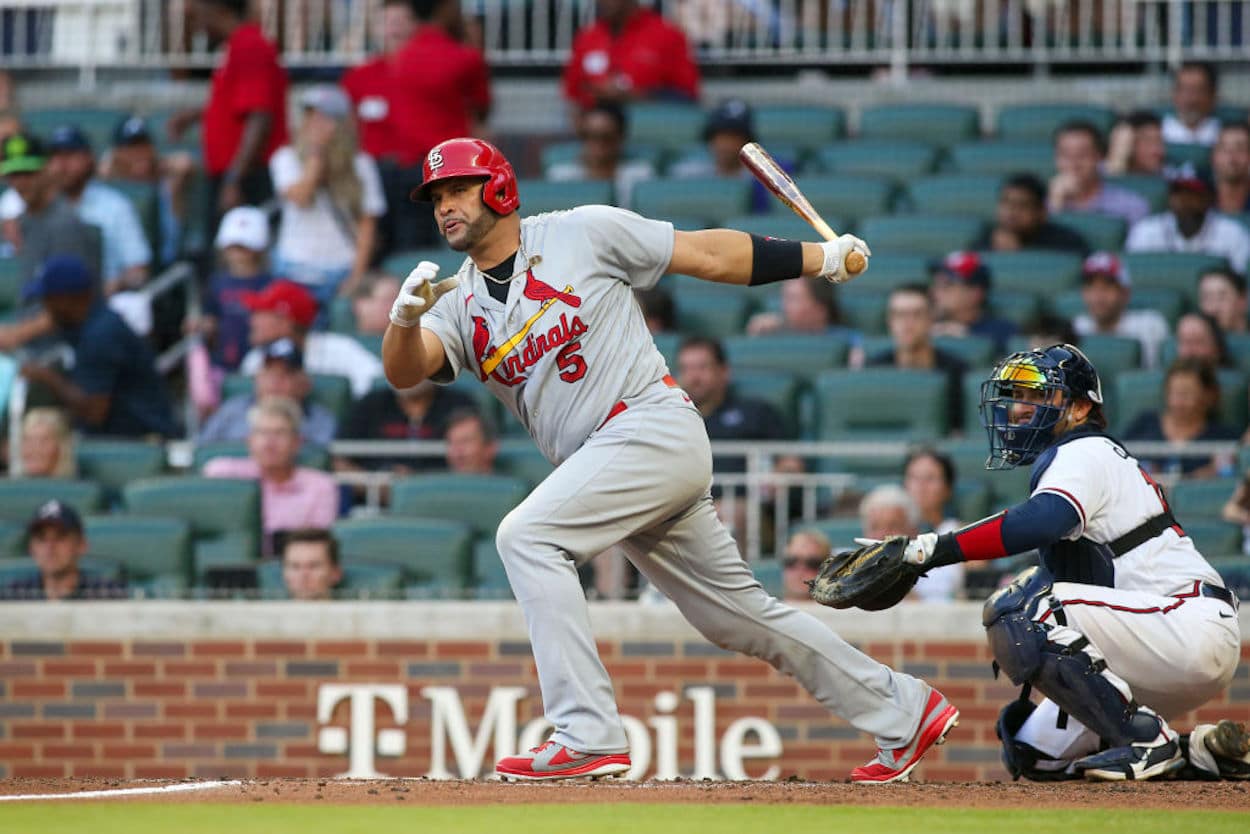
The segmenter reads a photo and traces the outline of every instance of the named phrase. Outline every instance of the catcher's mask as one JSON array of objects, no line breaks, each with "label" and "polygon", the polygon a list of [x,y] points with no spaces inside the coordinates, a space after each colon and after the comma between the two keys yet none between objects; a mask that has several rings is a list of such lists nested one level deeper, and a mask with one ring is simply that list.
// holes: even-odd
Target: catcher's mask
[{"label": "catcher's mask", "polygon": [[1096,369],[1080,350],[1069,344],[1058,344],[1038,350],[1016,352],[999,362],[981,388],[980,416],[988,434],[990,453],[986,463],[986,469],[1009,469],[1032,463],[1053,439],[1055,428],[1075,399],[1084,399],[1100,405],[1103,401],[1101,385]]}]

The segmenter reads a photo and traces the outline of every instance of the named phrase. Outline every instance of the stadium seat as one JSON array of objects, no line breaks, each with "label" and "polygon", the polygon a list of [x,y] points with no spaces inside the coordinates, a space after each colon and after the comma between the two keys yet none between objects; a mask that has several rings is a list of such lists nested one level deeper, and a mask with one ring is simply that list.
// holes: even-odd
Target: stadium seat
[{"label": "stadium seat", "polygon": [[97,157],[111,145],[115,128],[122,119],[129,115],[127,111],[107,108],[38,108],[34,106],[27,106],[22,109],[21,121],[25,130],[45,139],[58,127],[69,125],[77,126],[88,138]]},{"label": "stadium seat", "polygon": [[1238,485],[1238,479],[1233,476],[1207,479],[1181,479],[1166,490],[1168,501],[1177,519],[1186,528],[1191,522],[1198,519],[1217,520],[1221,518],[1221,509],[1232,495]]},{"label": "stadium seat", "polygon": [[125,580],[131,591],[156,596],[176,595],[188,586],[192,573],[191,529],[188,522],[178,518],[134,515],[113,515],[109,516],[88,516],[83,520],[90,554],[122,565]]},{"label": "stadium seat", "polygon": [[72,506],[81,514],[87,514],[103,508],[104,491],[101,485],[92,481],[54,478],[0,478],[0,520],[25,524],[39,506],[47,501],[56,499]]},{"label": "stadium seat", "polygon": [[1081,336],[1080,347],[1098,370],[1101,379],[1105,381],[1114,378],[1122,373],[1137,370],[1142,367],[1142,354],[1141,343],[1135,338],[1096,333]]},{"label": "stadium seat", "polygon": [[[367,334],[355,333],[351,336],[354,340],[372,354],[380,358],[384,334]],[[380,377],[384,385],[389,386],[384,376]]]},{"label": "stadium seat", "polygon": [[25,523],[13,522],[0,522],[0,559],[17,558],[24,558],[25,530]]},{"label": "stadium seat", "polygon": [[814,385],[818,400],[818,438],[825,440],[871,439],[910,440],[932,440],[946,434],[946,379],[942,373],[894,369],[874,368],[861,371],[827,371],[818,376]]},{"label": "stadium seat", "polygon": [[[540,157],[542,170],[546,173],[553,166],[578,160],[581,154],[582,144],[579,140],[549,143],[543,146]],[[629,144],[623,149],[622,156],[625,161],[642,161],[652,165],[658,169],[661,158],[661,151],[653,146],[636,144]]]},{"label": "stadium seat", "polygon": [[1174,166],[1182,166],[1187,165],[1197,169],[1209,168],[1211,147],[1201,144],[1167,143],[1165,155],[1166,162]]},{"label": "stadium seat", "polygon": [[794,144],[807,153],[845,136],[846,121],[844,112],[838,108],[807,105],[792,105],[776,104],[759,106],[754,109],[754,125],[758,140],[771,151],[775,144]]},{"label": "stadium seat", "polygon": [[498,466],[502,471],[532,486],[541,482],[554,470],[554,466],[545,458],[529,437],[501,439],[497,458]]},{"label": "stadium seat", "polygon": [[1026,331],[1031,328],[1041,311],[1043,295],[1033,292],[1002,290],[995,289],[991,295],[989,307],[995,315],[1011,321],[1020,331]]},{"label": "stadium seat", "polygon": [[1162,176],[1138,174],[1131,174],[1109,177],[1105,180],[1108,183],[1132,191],[1147,200],[1152,212],[1161,212],[1166,210],[1168,189],[1167,181]]},{"label": "stadium seat", "polygon": [[[986,470],[985,465],[989,453],[987,436],[984,429],[980,428],[978,423],[978,429],[968,432],[965,438],[938,443],[938,448],[950,457],[955,466],[957,474],[956,483],[969,482],[983,483],[990,491],[989,512],[994,512],[1026,499],[1029,494],[1030,466],[1022,466],[1007,470]],[[973,402],[979,402],[979,385],[978,392]]]},{"label": "stadium seat", "polygon": [[474,546],[472,556],[473,571],[472,588],[474,597],[478,599],[509,600],[514,598],[511,589],[504,566],[498,553],[493,536],[479,540]]},{"label": "stadium seat", "polygon": [[[840,232],[845,231],[839,217],[854,222],[869,215],[890,213],[896,188],[890,177],[841,173],[835,175],[821,174],[800,177],[798,183],[804,194],[829,225]],[[778,200],[772,203],[772,215],[793,215],[792,211]],[[812,232],[809,226],[805,239],[811,239]]]},{"label": "stadium seat", "polygon": [[[1250,374],[1250,333],[1233,333],[1225,332],[1223,335],[1230,359],[1234,362],[1234,366],[1246,374]],[[1169,338],[1161,344],[1159,366],[1166,369],[1176,358],[1177,346],[1175,338]]]},{"label": "stadium seat", "polygon": [[164,446],[160,443],[135,441],[84,438],[77,443],[75,452],[80,475],[103,485],[106,490],[106,499],[110,501],[118,499],[125,484],[133,480],[162,474],[165,469],[166,457]]},{"label": "stadium seat", "polygon": [[867,276],[868,280],[857,280],[840,286],[839,291],[843,297],[852,293],[886,293],[893,288],[906,284],[921,284],[927,286],[930,280],[929,271],[930,257],[922,254],[881,252],[874,248]]},{"label": "stadium seat", "polygon": [[852,140],[826,145],[816,153],[812,164],[820,170],[831,173],[886,177],[902,182],[914,177],[925,175],[934,171],[939,153],[934,145],[923,141]]},{"label": "stadium seat", "polygon": [[779,599],[784,595],[783,565],[781,558],[769,558],[759,559],[749,563],[750,568],[755,577],[760,583],[768,594]]},{"label": "stadium seat", "polygon": [[965,174],[995,175],[1004,177],[1023,172],[1031,173],[1046,181],[1054,172],[1054,154],[1051,142],[1047,139],[1042,141],[999,141],[967,142],[958,144],[947,150],[954,171]]},{"label": "stadium seat", "polygon": [[715,339],[722,339],[742,332],[744,326],[753,309],[751,298],[747,295],[730,292],[715,294],[699,291],[686,291],[686,287],[680,287],[673,292],[677,329],[686,334],[703,336]]},{"label": "stadium seat", "polygon": [[[238,441],[221,441],[198,444],[194,448],[192,460],[192,470],[198,472],[207,463],[215,458],[226,457],[247,457],[249,454],[247,440]],[[297,465],[325,471],[330,469],[330,456],[327,449],[309,444],[302,444],[297,456]]]},{"label": "stadium seat", "polygon": [[[1128,306],[1133,310],[1154,310],[1160,313],[1170,324],[1174,323],[1185,307],[1185,298],[1179,290],[1146,287],[1142,288],[1134,287]],[[1049,306],[1051,311],[1061,317],[1071,319],[1085,312],[1080,290],[1070,290],[1057,294],[1049,299]]]},{"label": "stadium seat", "polygon": [[994,220],[1001,178],[994,175],[972,174],[944,174],[915,179],[910,182],[906,193],[912,207],[917,212],[935,214],[960,214],[976,217],[988,223]]},{"label": "stadium seat", "polygon": [[639,144],[653,146],[667,152],[675,152],[700,139],[705,119],[704,112],[694,105],[669,102],[643,102],[633,103],[628,109],[628,137],[630,145]]},{"label": "stadium seat", "polygon": [[[310,393],[311,399],[326,408],[340,421],[344,420],[352,402],[350,380],[345,376],[322,374],[310,374],[312,389]],[[252,394],[254,386],[254,378],[241,373],[226,375],[222,384],[222,395],[223,399],[235,396]]]},{"label": "stadium seat", "polygon": [[801,414],[802,408],[800,400],[803,390],[803,383],[800,374],[781,372],[777,370],[749,369],[735,369],[732,378],[733,391],[740,397],[760,400],[772,406],[782,418],[785,424],[784,436],[788,438],[800,437],[800,430],[808,428]]},{"label": "stadium seat", "polygon": [[1090,212],[1058,212],[1050,215],[1050,220],[1079,233],[1090,246],[1092,250],[1118,252],[1123,248],[1127,233],[1127,223],[1123,218]]},{"label": "stadium seat", "polygon": [[[815,232],[808,223],[792,213],[788,212],[762,215],[748,215],[727,219],[723,227],[765,237],[773,237],[792,240],[812,240]],[[822,212],[822,216],[831,227],[843,232],[848,228],[844,221],[832,215],[827,215]]]},{"label": "stadium seat", "polygon": [[403,280],[421,261],[428,260],[440,266],[439,276],[446,277],[456,274],[467,259],[466,255],[443,246],[395,252],[382,261],[382,270]]},{"label": "stadium seat", "polygon": [[393,516],[402,518],[411,517],[438,518],[469,524],[477,535],[493,537],[503,517],[525,498],[529,491],[527,483],[521,479],[499,475],[471,475],[448,473],[430,473],[399,479],[392,484],[389,513]]},{"label": "stadium seat", "polygon": [[988,484],[982,479],[961,478],[956,480],[953,492],[952,502],[955,507],[955,517],[966,524],[986,517],[992,513],[991,505],[993,494]]},{"label": "stadium seat", "polygon": [[736,376],[739,371],[754,370],[796,374],[807,380],[819,372],[844,367],[848,350],[847,341],[821,333],[782,332],[755,337],[740,335],[725,339],[723,345],[730,365]]},{"label": "stadium seat", "polygon": [[1115,123],[1115,114],[1112,109],[1096,105],[1067,102],[1055,103],[1011,105],[999,109],[996,119],[996,135],[1001,139],[1024,140],[1044,140],[1049,143],[1056,129],[1067,121],[1079,120],[1091,122],[1105,135]]},{"label": "stadium seat", "polygon": [[[713,167],[711,153],[707,145],[702,142],[697,142],[673,154],[666,167],[666,173],[671,178],[686,178],[691,170],[706,171]],[[798,145],[787,142],[769,142],[767,152],[786,170],[792,173],[800,169],[802,161],[807,155]]]},{"label": "stadium seat", "polygon": [[[1241,526],[1218,519],[1206,518],[1192,519],[1181,519],[1182,527],[1204,557],[1214,564],[1216,560],[1236,557],[1250,569],[1250,562],[1243,553],[1243,534]],[[1240,595],[1245,592],[1234,587],[1233,590]]]},{"label": "stadium seat", "polygon": [[963,360],[968,367],[979,367],[991,364],[998,358],[994,343],[990,338],[973,335],[967,335],[962,337],[946,336],[937,336],[933,339],[935,346],[945,351],[956,355]]},{"label": "stadium seat", "polygon": [[344,563],[359,560],[395,564],[403,569],[407,587],[415,587],[431,595],[458,595],[465,589],[470,569],[472,530],[468,524],[440,519],[410,518],[341,519],[332,526]]},{"label": "stadium seat", "polygon": [[947,146],[978,137],[980,132],[980,118],[976,107],[954,104],[887,104],[867,107],[861,111],[858,135],[861,139],[915,140],[935,143]]},{"label": "stadium seat", "polygon": [[853,328],[869,334],[885,333],[886,329],[886,312],[888,293],[879,290],[875,292],[843,293],[839,298],[839,307],[845,324]]},{"label": "stadium seat", "polygon": [[180,519],[190,525],[197,581],[203,578],[205,570],[213,566],[247,564],[255,561],[260,551],[261,527],[260,488],[257,481],[186,476],[165,476],[134,481],[122,488],[126,513]]},{"label": "stadium seat", "polygon": [[[1111,387],[1114,393],[1113,408],[1110,418],[1117,431],[1122,432],[1139,414],[1160,410],[1163,396],[1164,369],[1124,372],[1114,379],[1114,385],[1104,378],[1104,395]],[[1216,373],[1221,388],[1217,419],[1226,426],[1236,428],[1245,427],[1247,418],[1246,377],[1241,371],[1234,369],[1221,369]]]},{"label": "stadium seat", "polygon": [[869,241],[874,253],[901,253],[940,257],[952,251],[971,248],[983,230],[983,222],[974,217],[945,214],[912,214],[908,215],[876,216],[864,219],[859,225],[859,237]]},{"label": "stadium seat", "polygon": [[695,177],[684,179],[661,179],[644,181],[635,185],[632,199],[634,210],[645,216],[656,218],[683,217],[697,218],[716,223],[747,213],[750,208],[751,182],[742,178]]},{"label": "stadium seat", "polygon": [[1224,580],[1225,586],[1237,594],[1240,599],[1250,598],[1250,561],[1241,549],[1236,548],[1223,557],[1216,557],[1207,559]]},{"label": "stadium seat", "polygon": [[1216,268],[1228,268],[1227,260],[1221,256],[1176,252],[1139,252],[1125,254],[1124,261],[1132,280],[1134,292],[1143,288],[1163,288],[1175,290],[1190,298],[1196,297],[1198,278],[1205,271]]},{"label": "stadium seat", "polygon": [[829,540],[834,552],[857,548],[854,539],[863,535],[863,528],[858,516],[827,518],[804,524],[803,527],[814,528],[826,536]]},{"label": "stadium seat", "polygon": [[1029,292],[1038,295],[1051,295],[1058,291],[1077,288],[1080,283],[1082,260],[1081,256],[1073,253],[1043,250],[981,252],[982,262],[991,270],[994,294],[1001,290]]},{"label": "stadium seat", "polygon": [[17,309],[21,301],[21,262],[15,257],[1,257],[0,262],[0,313],[5,313]]},{"label": "stadium seat", "polygon": [[610,205],[614,202],[612,182],[606,181],[554,181],[539,179],[523,179],[518,182],[518,188],[521,199],[521,215],[529,216],[552,211],[568,210],[583,205]]},{"label": "stadium seat", "polygon": [[990,375],[992,371],[991,366],[973,366],[966,370],[963,376],[961,384],[963,397],[963,429],[966,436],[979,441],[984,453],[985,439],[984,428],[981,421],[980,408],[981,385]]}]

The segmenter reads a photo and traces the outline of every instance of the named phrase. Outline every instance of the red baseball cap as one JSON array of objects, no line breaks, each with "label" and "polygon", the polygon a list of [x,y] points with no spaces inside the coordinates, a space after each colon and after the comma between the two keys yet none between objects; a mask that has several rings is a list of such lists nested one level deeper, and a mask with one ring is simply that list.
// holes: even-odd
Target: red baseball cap
[{"label": "red baseball cap", "polygon": [[304,328],[310,328],[317,317],[318,307],[316,299],[306,288],[295,282],[287,280],[278,280],[267,286],[263,291],[244,293],[241,301],[249,310],[271,312],[288,317],[296,324]]}]

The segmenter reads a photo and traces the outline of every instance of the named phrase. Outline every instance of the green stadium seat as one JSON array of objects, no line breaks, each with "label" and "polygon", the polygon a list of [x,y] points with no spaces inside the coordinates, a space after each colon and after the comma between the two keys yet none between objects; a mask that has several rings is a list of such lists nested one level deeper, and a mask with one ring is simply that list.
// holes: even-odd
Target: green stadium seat
[{"label": "green stadium seat", "polygon": [[1110,184],[1132,191],[1148,201],[1152,212],[1161,212],[1166,210],[1168,187],[1167,181],[1161,176],[1136,174],[1107,177],[1106,181]]},{"label": "green stadium seat", "polygon": [[674,292],[677,327],[683,333],[721,339],[741,333],[752,310],[751,300],[748,296],[731,293],[716,295],[705,293],[684,293]]},{"label": "green stadium seat", "polygon": [[727,358],[736,377],[740,371],[751,370],[796,374],[805,380],[822,371],[845,367],[848,347],[845,340],[818,333],[781,332],[754,337],[738,335],[725,339],[723,343]]},{"label": "green stadium seat", "polygon": [[509,600],[514,598],[506,572],[496,548],[493,536],[479,540],[474,546],[472,555],[473,571],[472,588],[476,599]]},{"label": "green stadium seat", "polygon": [[665,102],[636,102],[628,108],[628,139],[630,144],[650,145],[667,152],[674,152],[700,140],[705,118],[703,111],[693,105]]},{"label": "green stadium seat", "polygon": [[947,146],[978,137],[980,132],[980,117],[976,107],[953,104],[888,104],[867,107],[861,112],[858,135],[861,139],[917,140],[936,143]]},{"label": "green stadium seat", "polygon": [[1208,560],[1224,580],[1226,586],[1242,599],[1250,598],[1250,561],[1242,551],[1234,550],[1235,555],[1229,555],[1222,558],[1212,558]]},{"label": "green stadium seat", "polygon": [[776,104],[759,106],[754,109],[754,125],[758,140],[771,151],[775,144],[793,144],[807,152],[843,137],[846,130],[845,112],[836,108],[811,105],[792,105]]},{"label": "green stadium seat", "polygon": [[953,493],[952,501],[955,506],[955,517],[966,524],[986,517],[991,514],[992,491],[984,480],[961,479],[956,481]]},{"label": "green stadium seat", "polygon": [[533,486],[544,480],[555,468],[542,454],[529,437],[523,438],[506,438],[501,440],[497,460],[498,467],[504,472]]},{"label": "green stadium seat", "polygon": [[634,210],[645,216],[658,218],[679,217],[697,218],[716,223],[747,213],[750,208],[751,182],[742,178],[693,177],[685,179],[662,179],[643,181],[635,186],[632,198]]},{"label": "green stadium seat", "polygon": [[21,301],[22,282],[21,263],[18,259],[10,257],[0,258],[0,314],[17,309],[20,305]]},{"label": "green stadium seat", "polygon": [[261,529],[260,487],[257,481],[186,476],[166,476],[136,480],[123,487],[123,499],[127,514],[181,519],[190,526],[197,579],[202,579],[205,570],[212,566],[248,564],[255,561],[260,551]]},{"label": "green stadium seat", "polygon": [[83,520],[90,554],[95,557],[102,557],[122,566],[126,582],[131,591],[154,596],[175,596],[188,586],[192,573],[191,529],[188,522],[178,518],[132,515],[88,516]]},{"label": "green stadium seat", "polygon": [[1233,477],[1223,477],[1208,479],[1182,479],[1171,486],[1167,491],[1168,502],[1176,517],[1187,530],[1189,524],[1198,519],[1217,520],[1221,519],[1221,509],[1232,495],[1238,484],[1238,479]]},{"label": "green stadium seat", "polygon": [[983,230],[983,222],[974,217],[942,214],[912,214],[908,215],[877,216],[864,219],[859,225],[859,236],[867,240],[875,253],[901,253],[940,257],[952,251],[971,248]]},{"label": "green stadium seat", "polygon": [[1021,140],[1025,139],[1050,141],[1056,129],[1066,122],[1077,120],[1092,122],[1105,136],[1115,123],[1115,114],[1112,109],[1096,105],[1071,103],[1054,103],[1011,105],[999,109],[996,119],[996,134],[1002,139]]},{"label": "green stadium seat", "polygon": [[1109,380],[1122,373],[1140,369],[1142,365],[1142,354],[1141,343],[1134,338],[1095,333],[1081,337],[1080,348],[1094,364],[1103,380]]},{"label": "green stadium seat", "polygon": [[740,397],[759,400],[767,403],[777,410],[785,423],[784,435],[789,438],[799,438],[801,429],[806,429],[800,398],[803,392],[803,382],[800,374],[758,369],[733,369],[732,384],[735,393]]},{"label": "green stadium seat", "polygon": [[888,299],[888,292],[879,291],[877,292],[843,293],[838,300],[842,317],[848,326],[866,333],[873,334],[884,333],[886,329],[886,311]]},{"label": "green stadium seat", "polygon": [[38,508],[47,501],[56,499],[72,506],[83,515],[103,508],[104,491],[101,485],[92,481],[54,478],[9,478],[0,480],[0,520],[15,522],[24,525]]},{"label": "green stadium seat", "polygon": [[[706,172],[711,170],[713,166],[710,150],[705,143],[698,142],[683,149],[672,156],[666,167],[667,176],[671,178],[687,178],[694,171]],[[801,167],[801,160],[807,155],[798,145],[787,142],[770,142],[767,148],[768,153],[787,170],[794,171]]]},{"label": "green stadium seat", "polygon": [[[313,400],[327,409],[340,421],[344,420],[352,402],[350,380],[344,376],[320,374],[311,374],[312,389],[310,395]],[[228,374],[223,380],[222,389],[222,399],[243,395],[251,395],[254,389],[254,378],[240,373]]]},{"label": "green stadium seat", "polygon": [[[542,170],[546,172],[555,165],[577,161],[581,153],[582,145],[580,141],[574,140],[565,142],[557,142],[544,145],[540,157]],[[637,161],[645,162],[658,168],[661,158],[661,151],[653,146],[630,144],[625,147],[622,155],[624,160],[632,162]]]},{"label": "green stadium seat", "polygon": [[24,523],[14,522],[0,522],[0,559],[9,559],[24,558],[26,536]]},{"label": "green stadium seat", "polygon": [[1018,251],[981,252],[982,262],[991,270],[994,294],[1001,290],[1028,292],[1040,295],[1051,295],[1058,291],[1077,288],[1081,282],[1082,256],[1073,253],[1043,250],[1022,250]]},{"label": "green stadium seat", "polygon": [[163,444],[140,441],[114,440],[85,438],[76,443],[76,456],[80,475],[104,486],[109,499],[120,498],[121,491],[125,484],[133,480],[162,474],[165,470],[166,456]]},{"label": "green stadium seat", "polygon": [[[994,512],[1026,499],[1029,493],[1030,467],[1024,466],[1006,470],[986,470],[985,463],[989,453],[987,436],[978,419],[975,430],[970,429],[965,438],[940,442],[937,447],[950,457],[955,466],[957,474],[956,483],[971,482],[983,483],[990,490],[989,511]],[[968,374],[965,378],[965,394],[969,393],[967,384],[970,378],[983,379],[986,375],[974,377]],[[976,395],[971,401],[979,403],[979,383]]]},{"label": "green stadium seat", "polygon": [[1090,246],[1092,250],[1118,252],[1123,248],[1127,233],[1127,222],[1122,218],[1091,212],[1059,212],[1051,215],[1050,220],[1073,230],[1080,234]]},{"label": "green stadium seat", "polygon": [[1190,298],[1196,297],[1198,278],[1204,272],[1211,269],[1229,267],[1224,257],[1193,253],[1171,252],[1137,252],[1124,255],[1124,262],[1132,278],[1134,293],[1143,288],[1162,288],[1175,290]]},{"label": "green stadium seat", "polygon": [[538,179],[523,179],[518,182],[518,188],[521,198],[521,212],[523,216],[530,216],[546,212],[568,210],[583,205],[611,205],[613,201],[613,184],[608,181],[554,181]]},{"label": "green stadium seat", "polygon": [[47,108],[27,107],[22,110],[21,119],[24,129],[46,140],[51,132],[60,126],[69,125],[77,126],[88,137],[97,156],[111,146],[114,131],[119,122],[129,114],[127,111],[105,108]]},{"label": "green stadium seat", "polygon": [[[1202,518],[1191,520],[1181,518],[1181,526],[1203,556],[1215,566],[1218,559],[1239,558],[1246,566],[1246,570],[1250,573],[1250,560],[1243,554],[1243,540],[1244,536],[1241,526],[1218,519]],[[1241,597],[1242,590],[1232,589]]]},{"label": "green stadium seat", "polygon": [[[384,339],[384,334],[367,334],[355,333],[351,336],[355,341],[375,356],[381,357],[382,344]],[[382,383],[389,386],[384,377],[381,377]]]},{"label": "green stadium seat", "polygon": [[[1229,356],[1237,368],[1246,374],[1250,374],[1250,333],[1234,333],[1224,332],[1224,338]],[[1160,366],[1166,368],[1176,359],[1177,346],[1175,338],[1169,338],[1162,343],[1160,351]]]},{"label": "green stadium seat", "polygon": [[990,299],[990,308],[995,315],[1009,320],[1020,330],[1025,331],[1031,328],[1042,310],[1042,296],[1033,292],[1002,290],[995,289]]},{"label": "green stadium seat", "polygon": [[748,564],[752,572],[768,594],[779,599],[784,595],[783,565],[779,557],[759,559]]},{"label": "green stadium seat", "polygon": [[1165,156],[1167,163],[1176,166],[1188,165],[1198,169],[1209,168],[1211,147],[1200,144],[1167,143]]},{"label": "green stadium seat", "polygon": [[[724,222],[724,227],[756,235],[794,240],[810,240],[814,238],[815,233],[809,224],[792,213],[763,215],[747,215],[730,219]],[[829,225],[842,233],[847,225],[838,218],[821,214]]]},{"label": "green stadium seat", "polygon": [[993,341],[986,337],[970,335],[960,337],[946,336],[936,336],[933,340],[936,347],[960,357],[968,367],[978,367],[991,364],[998,358],[996,349]]},{"label": "green stadium seat", "polygon": [[972,174],[944,174],[912,180],[907,187],[907,197],[916,212],[936,214],[952,213],[973,216],[987,222],[994,221],[1001,178],[994,175]]},{"label": "green stadium seat", "polygon": [[470,570],[472,529],[468,524],[442,519],[426,519],[372,518],[340,520],[332,526],[344,563],[359,560],[394,564],[402,567],[408,586],[432,595],[459,595],[466,586]]},{"label": "green stadium seat", "polygon": [[953,169],[959,173],[993,175],[1005,177],[1018,173],[1031,173],[1046,181],[1054,172],[1054,155],[1051,142],[1047,139],[1043,141],[990,141],[961,143],[950,148],[948,152]]},{"label": "green stadium seat", "polygon": [[527,496],[529,485],[521,479],[499,475],[469,475],[449,473],[431,473],[396,480],[391,487],[390,514],[395,517],[414,517],[437,518],[469,524],[477,535],[493,536],[503,518]]},{"label": "green stadium seat", "polygon": [[824,534],[829,540],[834,552],[857,548],[854,538],[863,536],[863,529],[860,520],[856,515],[849,517],[837,517],[818,520],[802,525],[807,528],[812,528]]},{"label": "green stadium seat", "polygon": [[[249,456],[248,445],[244,439],[240,441],[226,441],[198,444],[194,448],[192,462],[192,471],[199,472],[205,464],[214,459],[222,457],[245,457]],[[324,471],[329,471],[331,460],[327,449],[307,444],[302,444],[296,459],[298,465]]]},{"label": "green stadium seat", "polygon": [[[1114,408],[1110,415],[1117,431],[1123,431],[1139,414],[1160,410],[1163,399],[1164,368],[1121,373],[1114,381]],[[1220,387],[1220,399],[1217,413],[1219,421],[1228,427],[1239,428],[1245,426],[1247,420],[1246,375],[1235,369],[1221,369],[1216,372]],[[1104,380],[1104,395],[1110,386]]]},{"label": "green stadium seat", "polygon": [[[889,213],[894,200],[895,186],[889,177],[843,173],[835,175],[817,174],[801,177],[798,183],[804,194],[829,225],[840,232],[846,231],[840,217],[854,222],[866,216]],[[778,201],[772,203],[772,215],[794,215],[788,208]],[[804,239],[813,239],[810,225]]]},{"label": "green stadium seat", "polygon": [[[886,293],[895,287],[907,284],[915,284],[928,285],[930,280],[929,269],[930,256],[922,254],[913,254],[893,252],[881,252],[874,248],[867,275],[867,280],[857,280],[840,286],[839,291],[843,296],[853,293]],[[870,242],[870,247],[876,245]]]},{"label": "green stadium seat", "polygon": [[[1185,307],[1185,297],[1177,290],[1147,287],[1141,288],[1135,286],[1129,301],[1129,310],[1155,310],[1165,317],[1170,324],[1174,323]],[[1071,319],[1085,312],[1080,290],[1069,290],[1049,298],[1049,306],[1052,312],[1061,317]]]},{"label": "green stadium seat", "polygon": [[[875,439],[904,440],[932,440],[946,434],[946,379],[942,373],[896,369],[873,368],[862,371],[827,371],[817,377],[814,387],[818,398],[818,437],[825,440]],[[900,399],[899,392],[906,391],[908,396]]]},{"label": "green stadium seat", "polygon": [[[335,332],[350,334],[355,334],[356,324],[352,298],[347,296],[336,296],[331,300],[327,310],[328,320],[328,329]],[[406,273],[402,276],[398,276],[401,280],[406,277]]]},{"label": "green stadium seat", "polygon": [[446,277],[455,275],[466,261],[467,257],[464,253],[456,252],[443,246],[395,252],[382,261],[382,270],[403,280],[422,261],[429,260],[440,266],[439,276]]},{"label": "green stadium seat", "polygon": [[850,140],[827,145],[819,150],[813,160],[813,165],[820,170],[831,173],[887,177],[902,182],[914,177],[925,175],[935,170],[939,151],[933,144],[924,141]]}]

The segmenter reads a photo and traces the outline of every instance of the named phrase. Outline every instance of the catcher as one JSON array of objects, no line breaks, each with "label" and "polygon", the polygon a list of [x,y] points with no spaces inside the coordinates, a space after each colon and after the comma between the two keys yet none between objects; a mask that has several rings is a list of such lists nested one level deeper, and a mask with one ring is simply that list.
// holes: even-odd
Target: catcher
[{"label": "catcher", "polygon": [[[945,534],[926,533],[912,539],[860,540],[861,549],[829,558],[810,589],[814,600],[833,607],[888,608],[901,600],[924,570],[960,562],[994,559],[1038,549],[1043,565],[1029,569],[985,602],[983,621],[996,666],[1024,688],[1020,698],[1001,711],[997,727],[1005,765],[1013,777],[1036,779],[1142,780],[1173,774],[1191,765],[1196,776],[1250,779],[1250,739],[1241,724],[1200,725],[1186,738],[1169,728],[1167,719],[1202,705],[1229,685],[1239,658],[1238,601],[1195,547],[1170,509],[1162,490],[1118,442],[1108,435],[1099,375],[1084,354],[1072,345],[1058,344],[1045,349],[1013,353],[998,364],[981,390],[981,415],[989,436],[988,470],[1032,464],[1030,498],[982,521]],[[1028,697],[1032,687],[1046,697],[1035,705]]]}]

